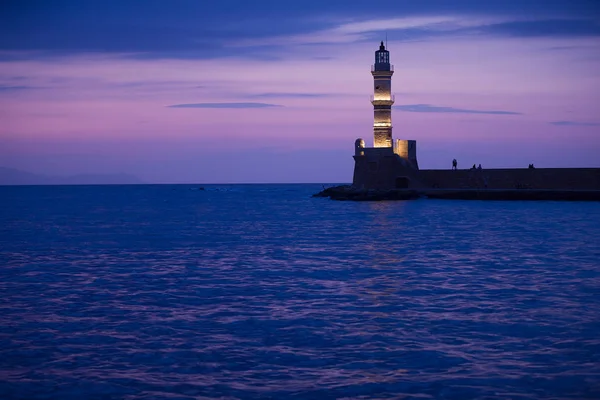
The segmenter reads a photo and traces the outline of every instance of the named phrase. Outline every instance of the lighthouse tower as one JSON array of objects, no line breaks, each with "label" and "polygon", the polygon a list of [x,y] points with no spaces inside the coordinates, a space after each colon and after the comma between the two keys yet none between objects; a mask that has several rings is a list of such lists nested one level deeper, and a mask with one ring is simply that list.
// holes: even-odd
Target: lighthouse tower
[{"label": "lighthouse tower", "polygon": [[392,135],[391,108],[394,103],[394,98],[391,94],[391,78],[394,72],[389,59],[389,51],[385,49],[384,44],[382,40],[380,47],[375,53],[375,64],[370,68],[374,79],[374,94],[371,99],[374,109],[374,148],[388,147],[392,148]]},{"label": "lighthouse tower", "polygon": [[392,131],[391,114],[394,98],[391,93],[391,79],[394,72],[389,59],[389,52],[383,42],[375,53],[375,62],[370,69],[374,80],[374,93],[370,99],[374,109],[374,122],[373,126],[374,138],[373,147],[366,147],[364,139],[358,138],[354,143],[354,157],[355,163],[353,179],[353,187],[364,189],[402,189],[418,187],[422,185],[417,161],[416,140],[392,139]]}]

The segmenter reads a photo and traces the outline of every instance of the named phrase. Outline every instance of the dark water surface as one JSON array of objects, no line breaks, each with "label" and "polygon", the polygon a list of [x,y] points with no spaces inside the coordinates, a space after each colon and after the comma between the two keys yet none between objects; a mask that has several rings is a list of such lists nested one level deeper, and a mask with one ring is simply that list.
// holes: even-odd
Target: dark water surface
[{"label": "dark water surface", "polygon": [[147,399],[262,398],[306,399],[333,398],[477,399],[600,399],[600,203],[556,202],[482,202],[420,200],[407,202],[353,203],[309,198],[321,185],[258,185],[210,186],[203,192],[192,186],[0,187],[0,397],[6,399]]}]

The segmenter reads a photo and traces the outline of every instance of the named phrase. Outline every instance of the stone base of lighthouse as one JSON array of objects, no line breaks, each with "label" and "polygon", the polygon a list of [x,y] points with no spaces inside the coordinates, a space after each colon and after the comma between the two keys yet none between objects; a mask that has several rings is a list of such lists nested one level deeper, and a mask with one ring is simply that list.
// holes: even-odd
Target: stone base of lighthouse
[{"label": "stone base of lighthouse", "polygon": [[363,139],[357,139],[354,158],[355,162],[353,178],[353,187],[360,189],[387,189],[422,188],[426,185],[423,185],[420,178],[416,153],[416,141],[412,140],[395,140],[392,147],[381,147],[365,148]]},{"label": "stone base of lighthouse", "polygon": [[381,148],[385,147],[390,148],[392,147],[392,127],[374,127],[374,148]]}]

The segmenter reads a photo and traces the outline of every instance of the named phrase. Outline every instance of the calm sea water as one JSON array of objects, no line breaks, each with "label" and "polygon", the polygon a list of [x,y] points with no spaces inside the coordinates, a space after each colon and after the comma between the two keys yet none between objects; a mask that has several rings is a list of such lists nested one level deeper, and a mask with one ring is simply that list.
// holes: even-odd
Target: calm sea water
[{"label": "calm sea water", "polygon": [[439,399],[600,399],[600,203],[556,202],[480,202],[422,200],[405,202],[353,203],[310,198],[321,185],[250,185],[208,186],[158,185],[146,186],[0,187],[0,397],[4,399],[236,399],[282,398],[289,399],[368,398]]}]

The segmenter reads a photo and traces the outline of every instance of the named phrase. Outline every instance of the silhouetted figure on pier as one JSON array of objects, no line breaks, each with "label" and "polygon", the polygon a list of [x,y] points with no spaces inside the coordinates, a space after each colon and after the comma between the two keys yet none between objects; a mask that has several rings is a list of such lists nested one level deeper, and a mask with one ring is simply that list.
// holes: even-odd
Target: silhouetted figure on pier
[{"label": "silhouetted figure on pier", "polygon": [[452,161],[452,169],[455,170],[457,169],[457,161],[458,160],[454,159]]},{"label": "silhouetted figure on pier", "polygon": [[471,169],[475,170],[476,168],[476,164],[473,164],[472,168]]},{"label": "silhouetted figure on pier", "polygon": [[482,167],[480,163],[477,168],[478,170],[482,170]]},{"label": "silhouetted figure on pier", "polygon": [[531,169],[535,169],[534,164],[529,164],[529,167],[527,168]]}]

